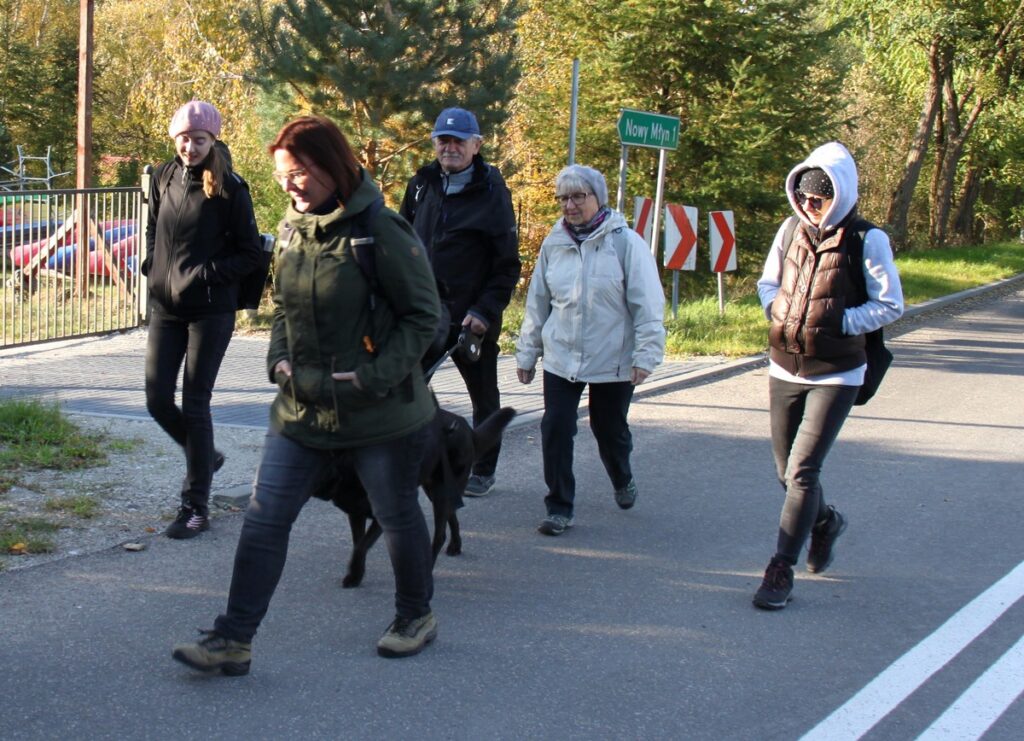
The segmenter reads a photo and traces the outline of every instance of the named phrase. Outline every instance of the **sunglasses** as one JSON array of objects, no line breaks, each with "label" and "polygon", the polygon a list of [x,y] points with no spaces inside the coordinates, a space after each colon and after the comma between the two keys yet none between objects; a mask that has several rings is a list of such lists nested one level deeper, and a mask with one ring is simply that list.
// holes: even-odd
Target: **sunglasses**
[{"label": "sunglasses", "polygon": [[796,195],[798,202],[802,205],[806,204],[815,210],[821,210],[824,204],[832,200],[832,198],[817,196],[811,196],[797,190]]},{"label": "sunglasses", "polygon": [[556,201],[564,207],[570,201],[576,205],[582,205],[590,194],[591,193],[578,192],[565,195],[556,195]]}]

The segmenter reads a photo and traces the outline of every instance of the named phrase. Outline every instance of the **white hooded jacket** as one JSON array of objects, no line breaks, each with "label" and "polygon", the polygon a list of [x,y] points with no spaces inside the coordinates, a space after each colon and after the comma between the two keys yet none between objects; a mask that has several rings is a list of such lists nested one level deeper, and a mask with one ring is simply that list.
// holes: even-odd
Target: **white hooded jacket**
[{"label": "white hooded jacket", "polygon": [[664,350],[664,296],[656,265],[646,244],[618,212],[614,211],[582,244],[577,245],[559,219],[542,244],[527,294],[525,315],[516,349],[517,367],[533,371],[539,357],[544,356],[544,370],[574,382],[629,382],[632,366],[651,372],[662,361]]},{"label": "white hooded jacket", "polygon": [[[868,298],[864,304],[845,308],[843,319],[843,332],[850,336],[873,331],[898,319],[904,311],[902,288],[887,234],[880,229],[871,229],[864,235],[863,252],[863,271]],[[790,205],[798,218],[810,228],[814,228],[796,197],[795,186],[800,174],[811,168],[821,168],[833,183],[834,197],[818,228],[821,235],[835,230],[858,204],[858,176],[855,161],[847,148],[837,142],[829,142],[815,149],[805,161],[795,166],[788,174],[785,186]],[[757,286],[760,300],[767,318],[771,319],[771,305],[781,285],[785,254],[783,242],[785,227],[784,221],[774,239]],[[810,379],[794,376],[772,362],[769,373],[773,376],[797,383],[813,382],[831,384],[862,385],[865,366],[831,376]]]}]

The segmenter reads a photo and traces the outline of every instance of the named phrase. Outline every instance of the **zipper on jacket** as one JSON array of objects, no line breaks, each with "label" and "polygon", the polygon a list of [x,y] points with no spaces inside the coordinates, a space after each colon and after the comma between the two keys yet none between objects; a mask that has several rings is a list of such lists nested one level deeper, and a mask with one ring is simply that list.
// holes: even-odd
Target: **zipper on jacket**
[{"label": "zipper on jacket", "polygon": [[166,298],[169,305],[173,300],[171,287],[172,275],[179,250],[177,237],[181,219],[188,199],[192,178],[191,172],[183,164],[182,169],[182,177],[183,193],[177,209],[173,228],[170,235],[169,256],[167,271],[165,277],[165,286]]}]

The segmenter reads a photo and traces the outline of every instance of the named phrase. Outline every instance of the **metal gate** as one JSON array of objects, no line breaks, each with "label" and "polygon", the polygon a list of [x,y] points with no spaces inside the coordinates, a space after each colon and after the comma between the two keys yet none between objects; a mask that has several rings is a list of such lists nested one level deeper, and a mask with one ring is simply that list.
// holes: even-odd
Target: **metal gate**
[{"label": "metal gate", "polygon": [[2,300],[0,304],[0,348],[98,334],[138,327],[141,321],[139,267],[143,254],[146,225],[140,186],[127,188],[44,190],[0,192],[0,277],[2,281]]}]

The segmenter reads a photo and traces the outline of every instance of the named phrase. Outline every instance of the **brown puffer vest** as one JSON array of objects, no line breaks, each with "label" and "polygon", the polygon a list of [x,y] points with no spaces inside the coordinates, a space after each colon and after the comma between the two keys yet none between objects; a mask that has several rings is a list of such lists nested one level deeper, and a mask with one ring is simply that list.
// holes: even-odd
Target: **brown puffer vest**
[{"label": "brown puffer vest", "polygon": [[773,361],[792,374],[803,378],[851,370],[866,362],[863,335],[846,336],[841,328],[845,308],[863,303],[858,288],[852,279],[845,244],[850,237],[855,238],[859,220],[849,218],[842,227],[815,247],[801,222],[796,230],[785,257],[780,288],[771,306],[772,323],[769,332],[770,356]]}]

